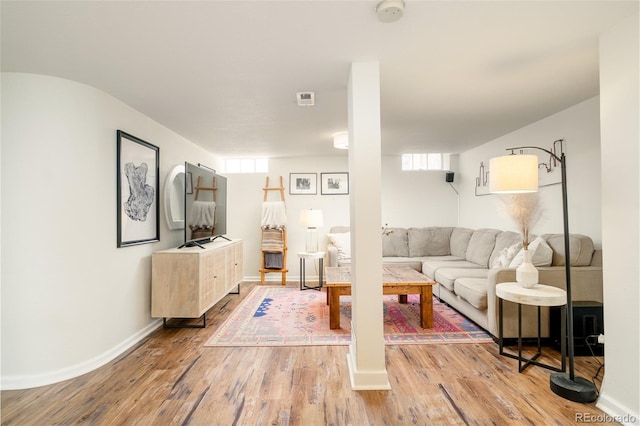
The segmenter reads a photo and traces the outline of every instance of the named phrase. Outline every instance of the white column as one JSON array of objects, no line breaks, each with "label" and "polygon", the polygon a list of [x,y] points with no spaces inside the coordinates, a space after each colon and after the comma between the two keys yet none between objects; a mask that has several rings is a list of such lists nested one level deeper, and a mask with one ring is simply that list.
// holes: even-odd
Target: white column
[{"label": "white column", "polygon": [[381,210],[381,140],[380,117],[380,83],[378,62],[352,63],[349,85],[349,142],[350,218],[352,261],[352,340],[347,358],[352,390],[379,390],[390,389],[385,363],[385,350],[383,336]]},{"label": "white column", "polygon": [[596,406],[612,416],[616,416],[622,424],[636,424],[640,415],[640,394],[639,390],[640,370],[638,363],[640,355],[640,318],[639,314],[640,246],[640,175],[637,168],[640,157],[639,142],[640,88],[638,77],[640,72],[639,17],[637,13],[600,35],[600,115],[601,137],[603,281],[606,371]]}]

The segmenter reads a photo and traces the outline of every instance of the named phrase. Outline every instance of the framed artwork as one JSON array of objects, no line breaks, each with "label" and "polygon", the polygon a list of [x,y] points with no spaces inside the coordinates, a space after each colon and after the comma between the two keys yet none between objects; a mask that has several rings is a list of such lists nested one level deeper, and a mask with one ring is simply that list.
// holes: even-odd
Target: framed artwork
[{"label": "framed artwork", "polygon": [[348,172],[341,173],[321,173],[321,195],[334,195],[349,194],[349,179]]},{"label": "framed artwork", "polygon": [[117,247],[123,247],[159,241],[159,204],[158,200],[159,184],[159,147],[153,145],[118,129],[117,134]]},{"label": "framed artwork", "polygon": [[292,195],[313,195],[317,194],[317,173],[290,173],[289,192]]}]

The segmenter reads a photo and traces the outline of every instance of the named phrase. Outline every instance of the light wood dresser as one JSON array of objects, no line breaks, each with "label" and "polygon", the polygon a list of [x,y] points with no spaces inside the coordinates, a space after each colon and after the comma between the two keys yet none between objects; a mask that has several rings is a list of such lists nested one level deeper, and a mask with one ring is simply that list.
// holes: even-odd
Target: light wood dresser
[{"label": "light wood dresser", "polygon": [[167,324],[169,318],[202,318],[202,325],[178,327],[206,327],[206,312],[233,289],[239,286],[243,276],[243,249],[242,240],[218,240],[201,246],[177,248],[152,253],[152,317],[163,318],[165,327],[174,327]]}]

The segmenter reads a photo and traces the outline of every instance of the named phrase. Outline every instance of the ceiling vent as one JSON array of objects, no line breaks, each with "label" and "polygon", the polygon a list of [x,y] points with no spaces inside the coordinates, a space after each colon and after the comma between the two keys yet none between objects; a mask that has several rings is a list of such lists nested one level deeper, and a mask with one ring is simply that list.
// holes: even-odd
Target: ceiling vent
[{"label": "ceiling vent", "polygon": [[297,92],[296,94],[297,102],[298,106],[304,107],[309,106],[314,106],[315,104],[315,96],[314,92]]}]

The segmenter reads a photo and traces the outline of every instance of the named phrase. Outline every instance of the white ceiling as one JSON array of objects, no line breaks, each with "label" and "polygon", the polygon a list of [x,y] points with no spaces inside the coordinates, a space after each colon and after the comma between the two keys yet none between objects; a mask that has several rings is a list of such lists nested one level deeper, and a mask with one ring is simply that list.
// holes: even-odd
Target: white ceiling
[{"label": "white ceiling", "polygon": [[[274,157],[309,155],[345,155],[331,146],[331,134],[347,129],[347,85],[351,61],[380,61],[383,154],[414,152],[463,152],[598,94],[598,34],[638,10],[638,1],[407,1],[404,17],[395,23],[380,23],[375,14],[376,1],[114,1],[31,2],[2,0],[2,70],[52,75],[86,83],[114,96],[181,135],[216,154],[226,156],[264,155]],[[297,107],[295,98],[298,91],[315,91],[315,107]]]}]

